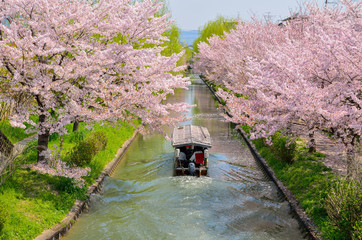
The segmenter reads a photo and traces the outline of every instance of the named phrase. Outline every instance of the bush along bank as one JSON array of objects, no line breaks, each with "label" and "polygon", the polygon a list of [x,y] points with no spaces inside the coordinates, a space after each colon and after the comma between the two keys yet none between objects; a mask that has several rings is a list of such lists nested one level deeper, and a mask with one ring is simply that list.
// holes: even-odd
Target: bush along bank
[{"label": "bush along bank", "polygon": [[[296,207],[301,207],[304,211],[313,221],[309,221],[311,227],[316,226],[319,232],[311,233],[311,237],[317,239],[362,239],[362,207],[360,203],[362,202],[362,192],[361,185],[357,182],[338,176],[320,161],[326,156],[320,152],[310,153],[305,143],[300,139],[293,140],[289,137],[276,133],[272,138],[272,145],[267,144],[266,139],[256,139],[251,141],[260,155],[264,159],[275,174],[276,178],[280,180],[292,194],[298,202]],[[220,103],[224,105],[224,101],[215,95],[215,89],[223,86],[216,86],[202,78],[208,86]],[[248,126],[242,126],[242,131],[248,138],[248,132],[252,129]]]},{"label": "bush along bank", "polygon": [[71,133],[62,137],[56,134],[52,134],[49,146],[63,149],[59,153],[62,160],[70,165],[87,167],[90,171],[87,177],[83,177],[83,185],[77,187],[77,182],[70,178],[41,173],[30,168],[30,164],[36,163],[36,142],[31,142],[23,153],[17,160],[21,162],[25,167],[17,169],[15,173],[0,187],[0,239],[33,239],[47,229],[62,221],[67,215],[77,200],[87,201],[90,192],[89,189],[94,189],[95,181],[101,174],[106,165],[114,159],[116,153],[123,144],[134,135],[135,131],[131,125],[122,123],[120,127],[107,123],[101,125],[96,125],[92,131],[84,128],[85,124],[82,124],[77,132],[71,132],[72,126],[68,128]]}]

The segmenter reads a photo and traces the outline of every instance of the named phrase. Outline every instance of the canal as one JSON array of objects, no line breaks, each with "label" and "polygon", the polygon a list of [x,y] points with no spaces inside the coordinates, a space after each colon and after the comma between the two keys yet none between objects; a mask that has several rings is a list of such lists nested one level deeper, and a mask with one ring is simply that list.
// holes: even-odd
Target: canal
[{"label": "canal", "polygon": [[265,177],[259,168],[247,146],[222,118],[215,102],[210,92],[197,75],[191,75],[193,84],[186,90],[178,91],[176,95],[171,97],[168,101],[184,101],[190,104],[196,104],[189,114],[192,119],[182,124],[193,124],[207,127],[211,135],[213,146],[210,150],[209,171],[209,177],[202,177],[198,178],[185,176],[172,177],[173,159],[173,149],[170,142],[160,135],[146,136],[138,135],[130,147],[112,176],[107,178],[100,194],[92,196],[92,201],[88,212],[82,215],[63,239],[70,240],[128,239],[132,240],[141,239],[223,239],[227,240],[234,239],[276,240],[303,239],[296,220],[289,215],[289,207],[287,202],[279,199],[275,185]]}]

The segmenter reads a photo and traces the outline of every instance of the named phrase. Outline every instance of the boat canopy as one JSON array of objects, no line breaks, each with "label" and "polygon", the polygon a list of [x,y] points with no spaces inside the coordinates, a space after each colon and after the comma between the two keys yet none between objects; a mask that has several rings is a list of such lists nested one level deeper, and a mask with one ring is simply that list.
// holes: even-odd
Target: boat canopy
[{"label": "boat canopy", "polygon": [[211,148],[211,140],[210,135],[207,129],[207,128],[199,126],[191,125],[185,125],[187,126],[182,126],[174,128],[172,136],[173,139],[172,142],[173,147],[177,148],[178,147],[183,147],[189,145],[199,146],[202,147],[207,148]]}]

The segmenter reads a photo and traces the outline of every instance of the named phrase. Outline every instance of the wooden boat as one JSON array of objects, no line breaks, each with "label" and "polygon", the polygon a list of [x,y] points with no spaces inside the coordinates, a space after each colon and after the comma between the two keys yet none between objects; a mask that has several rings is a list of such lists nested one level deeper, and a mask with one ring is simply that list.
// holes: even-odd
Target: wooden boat
[{"label": "wooden boat", "polygon": [[199,126],[191,125],[187,125],[174,128],[172,136],[172,144],[175,149],[174,160],[174,175],[179,176],[179,175],[206,176],[208,173],[208,161],[209,155],[208,148],[211,148],[211,140],[210,135],[207,128]]}]

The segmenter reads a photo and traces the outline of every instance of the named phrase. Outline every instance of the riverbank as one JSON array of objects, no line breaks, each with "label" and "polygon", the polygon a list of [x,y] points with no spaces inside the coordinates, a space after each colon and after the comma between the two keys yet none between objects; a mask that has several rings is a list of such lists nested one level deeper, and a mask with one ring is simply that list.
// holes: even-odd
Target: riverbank
[{"label": "riverbank", "polygon": [[[343,229],[339,228],[329,217],[327,213],[326,204],[327,199],[332,189],[338,182],[340,177],[339,173],[344,171],[337,171],[324,164],[325,158],[329,159],[327,155],[319,152],[313,153],[309,153],[304,142],[300,140],[296,145],[294,159],[292,163],[281,161],[280,157],[281,151],[276,151],[275,147],[268,146],[263,138],[250,141],[248,137],[249,126],[243,126],[241,132],[243,136],[255,153],[255,157],[261,162],[262,167],[276,184],[286,198],[289,202],[291,207],[299,219],[301,224],[308,233],[309,237],[313,239],[359,239],[361,235],[358,222],[353,226],[356,230],[348,230],[354,232],[353,237]],[[209,84],[206,79],[202,78],[221,105],[224,99],[220,99],[215,93],[215,85]],[[359,198],[355,199],[353,208],[358,210]],[[343,220],[348,227],[352,227],[348,220]]]},{"label": "riverbank", "polygon": [[[19,168],[0,188],[0,239],[33,239],[47,229],[53,228],[47,232],[39,239],[48,239],[55,235],[59,236],[59,233],[67,230],[87,204],[90,194],[97,191],[99,186],[105,177],[117,163],[122,153],[136,134],[136,132],[131,125],[125,124],[118,128],[111,125],[106,124],[102,126],[98,125],[94,127],[94,131],[101,132],[107,137],[108,141],[107,147],[102,151],[97,154],[89,165],[91,169],[89,176],[85,178],[86,184],[83,188],[75,186],[71,179],[47,174],[42,174],[29,168],[29,167],[36,157],[35,149],[23,152],[23,157],[26,158],[26,164],[24,168]],[[81,127],[78,134],[72,133],[64,139],[65,148],[70,149],[76,144],[75,135],[85,138],[92,132]],[[58,137],[54,136],[49,145],[58,144],[58,147],[60,141]]]}]

